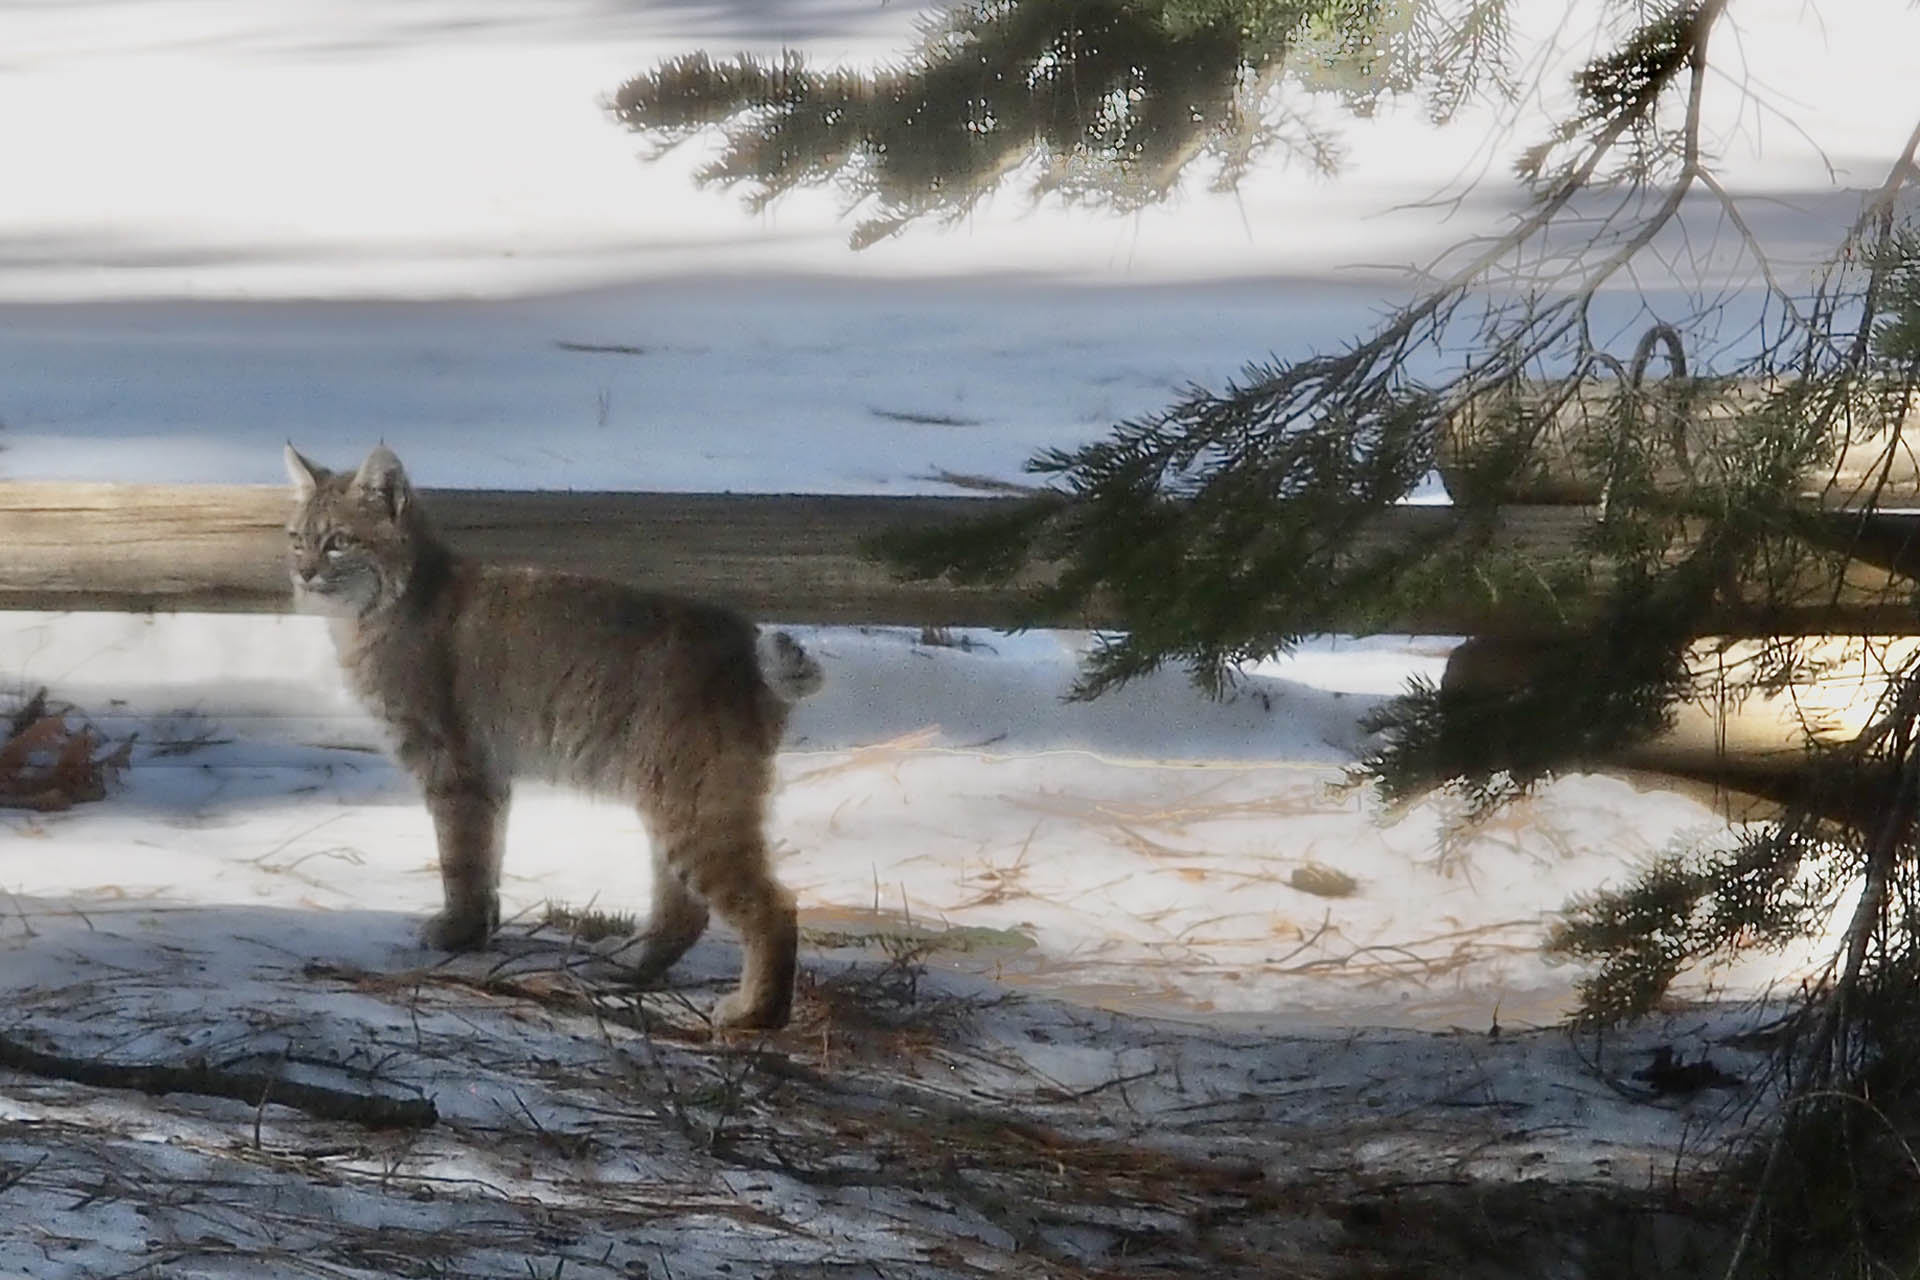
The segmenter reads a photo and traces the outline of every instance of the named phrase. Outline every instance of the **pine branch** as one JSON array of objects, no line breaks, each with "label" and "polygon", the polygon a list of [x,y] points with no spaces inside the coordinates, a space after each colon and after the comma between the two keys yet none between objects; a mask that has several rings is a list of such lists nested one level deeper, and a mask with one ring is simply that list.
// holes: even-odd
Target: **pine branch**
[{"label": "pine branch", "polygon": [[1328,172],[1340,161],[1337,140],[1285,102],[1284,84],[1338,97],[1356,116],[1368,114],[1384,94],[1427,91],[1435,118],[1444,118],[1483,86],[1501,87],[1509,0],[1477,0],[1466,10],[1474,25],[1457,41],[1440,0],[1388,4],[1375,0],[1287,0],[1274,4],[1227,0],[973,0],[924,25],[917,47],[897,65],[876,71],[815,70],[793,51],[774,63],[746,55],[718,61],[703,53],[667,60],[621,87],[608,107],[621,122],[656,141],[657,155],[709,130],[723,136],[722,152],[698,175],[703,183],[746,188],[749,207],[759,208],[798,187],[836,185],[862,213],[849,242],[861,249],[927,218],[951,223],[1009,184],[1024,183],[1028,195],[1125,213],[1161,201],[1192,171],[1209,168],[1216,189],[1231,189],[1259,156],[1280,149]]}]

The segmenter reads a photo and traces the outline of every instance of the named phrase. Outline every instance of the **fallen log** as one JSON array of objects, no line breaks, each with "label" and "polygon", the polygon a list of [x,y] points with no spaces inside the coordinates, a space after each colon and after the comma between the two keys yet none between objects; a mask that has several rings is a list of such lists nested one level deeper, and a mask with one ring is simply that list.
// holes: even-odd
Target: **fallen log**
[{"label": "fallen log", "polygon": [[[849,625],[1110,627],[1120,620],[1098,603],[1074,614],[1033,615],[1029,589],[1046,570],[1012,586],[962,586],[943,581],[903,581],[869,555],[870,540],[885,530],[935,527],[998,511],[1007,498],[529,492],[427,490],[423,501],[453,546],[470,554],[555,567],[728,602],[757,617],[791,622]],[[282,612],[291,606],[284,559],[288,495],[282,487],[0,483],[0,609]],[[1815,515],[1809,532],[1857,556],[1845,583],[1813,607],[1774,612],[1764,625],[1785,634],[1920,632],[1902,574],[1920,559],[1920,514]],[[1540,630],[1539,610],[1494,593],[1468,598],[1421,592],[1387,616],[1313,618],[1307,630],[1514,636]],[[1494,551],[1527,565],[1582,564],[1593,508],[1516,505],[1494,514]],[[1362,557],[1391,546],[1437,544],[1460,530],[1462,514],[1447,506],[1407,505],[1388,509],[1354,540],[1349,553]],[[1574,595],[1558,602],[1570,612],[1583,603]]]},{"label": "fallen log", "polygon": [[[759,616],[797,622],[995,625],[1012,620],[1020,589],[961,588],[938,582],[903,584],[865,554],[863,540],[885,527],[962,519],[995,499],[472,491],[427,491],[423,502],[450,543],[465,553],[586,573],[726,601]],[[291,503],[284,487],[0,483],[0,608],[129,611],[172,610],[283,612],[291,607],[285,560],[285,525]]]},{"label": "fallen log", "polygon": [[[1610,468],[1624,460],[1623,443],[1632,451],[1631,465],[1649,467],[1653,484],[1678,491],[1698,482],[1704,469],[1736,445],[1741,415],[1760,406],[1770,389],[1751,379],[1669,377],[1634,386],[1632,379],[1542,382],[1478,397],[1453,415],[1439,441],[1438,469],[1449,496],[1460,502],[1472,497],[1519,504],[1588,505],[1603,501]],[[1802,476],[1801,496],[1823,509],[1895,508],[1920,504],[1920,454],[1901,430],[1920,405],[1906,403],[1898,391],[1858,395],[1832,463]],[[1503,465],[1502,458],[1523,438],[1531,445],[1519,466]]]},{"label": "fallen log", "polygon": [[[1794,675],[1753,687],[1762,665],[1776,659],[1763,641],[1704,638],[1693,645],[1686,660],[1693,680],[1690,695],[1674,706],[1669,730],[1631,749],[1588,763],[1597,768],[1640,770],[1683,779],[1702,787],[1718,810],[1735,820],[1765,817],[1798,805],[1843,822],[1870,821],[1879,808],[1884,781],[1871,768],[1852,770],[1819,749],[1839,747],[1856,740],[1880,711],[1893,678],[1920,657],[1920,636],[1817,636],[1799,641]],[[1456,648],[1448,658],[1442,688],[1464,692],[1509,690],[1532,678],[1539,649],[1530,642],[1476,636]]]},{"label": "fallen log", "polygon": [[294,1108],[321,1119],[345,1121],[377,1129],[430,1127],[438,1122],[437,1108],[431,1098],[398,1096],[338,1088],[282,1078],[278,1073],[222,1067],[210,1064],[116,1063],[37,1048],[15,1038],[0,1034],[0,1068],[100,1088],[132,1090],[157,1095],[180,1093],[234,1100],[258,1107],[269,1103]]}]

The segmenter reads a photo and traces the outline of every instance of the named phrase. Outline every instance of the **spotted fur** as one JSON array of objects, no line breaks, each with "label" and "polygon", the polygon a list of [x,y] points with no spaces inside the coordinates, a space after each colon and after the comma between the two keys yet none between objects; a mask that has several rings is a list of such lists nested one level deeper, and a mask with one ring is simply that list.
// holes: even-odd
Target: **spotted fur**
[{"label": "spotted fur", "polygon": [[649,833],[656,887],[638,963],[642,980],[657,980],[703,933],[710,908],[739,931],[745,947],[741,983],[715,1013],[718,1023],[747,1027],[779,1027],[789,1018],[797,938],[793,899],[772,875],[763,833],[775,755],[792,701],[820,687],[821,667],[791,635],[762,632],[728,608],[542,569],[496,565],[458,557],[435,535],[397,457],[382,445],[353,474],[329,472],[287,446],[286,460],[297,503],[288,527],[293,587],[304,605],[330,614],[341,664],[354,691],[390,731],[398,758],[420,784],[436,829],[446,906],[424,930],[429,945],[452,950],[482,947],[499,921],[498,890],[504,823],[514,776],[535,776],[635,803]]}]

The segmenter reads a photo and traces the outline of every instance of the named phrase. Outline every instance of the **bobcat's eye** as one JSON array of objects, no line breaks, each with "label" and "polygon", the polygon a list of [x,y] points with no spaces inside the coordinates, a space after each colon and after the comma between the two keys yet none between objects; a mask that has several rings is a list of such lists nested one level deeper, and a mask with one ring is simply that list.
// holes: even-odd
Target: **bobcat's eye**
[{"label": "bobcat's eye", "polygon": [[354,539],[339,533],[329,533],[321,544],[321,552],[330,557],[336,557],[353,545]]}]

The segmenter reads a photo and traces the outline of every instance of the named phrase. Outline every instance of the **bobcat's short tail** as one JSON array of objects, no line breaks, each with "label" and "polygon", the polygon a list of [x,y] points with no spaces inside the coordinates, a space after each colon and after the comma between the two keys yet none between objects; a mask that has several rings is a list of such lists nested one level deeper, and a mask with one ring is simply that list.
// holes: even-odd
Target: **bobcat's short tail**
[{"label": "bobcat's short tail", "polygon": [[760,631],[757,640],[757,655],[763,679],[776,695],[787,702],[798,701],[818,691],[824,683],[824,672],[818,661],[792,636],[784,631]]}]

